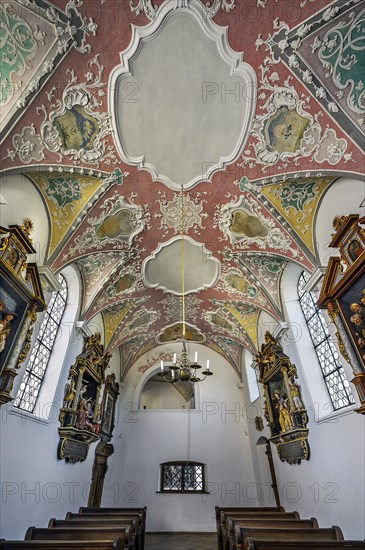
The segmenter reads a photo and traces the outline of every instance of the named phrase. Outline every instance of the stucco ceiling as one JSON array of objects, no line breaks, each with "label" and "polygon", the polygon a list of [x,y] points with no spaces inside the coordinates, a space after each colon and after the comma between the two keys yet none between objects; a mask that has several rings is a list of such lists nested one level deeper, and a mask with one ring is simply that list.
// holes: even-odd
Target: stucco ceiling
[{"label": "stucco ceiling", "polygon": [[284,0],[213,0],[154,0],[76,2],[33,0],[27,3],[10,0],[0,7],[8,38],[2,49],[2,160],[2,172],[24,173],[39,191],[49,218],[50,234],[45,261],[55,272],[72,263],[79,272],[83,283],[81,317],[89,321],[100,312],[104,318],[106,344],[109,350],[121,347],[126,368],[145,352],[163,342],[176,340],[181,333],[180,265],[182,184],[187,242],[186,270],[189,293],[186,298],[187,337],[217,350],[236,368],[243,348],[256,352],[258,316],[264,311],[280,322],[283,318],[280,283],[285,268],[292,261],[310,272],[320,265],[314,232],[316,217],[321,201],[335,180],[344,173],[359,179],[364,163],[361,141],[364,117],[363,46],[357,39],[364,30],[364,1],[305,0],[295,3]]}]

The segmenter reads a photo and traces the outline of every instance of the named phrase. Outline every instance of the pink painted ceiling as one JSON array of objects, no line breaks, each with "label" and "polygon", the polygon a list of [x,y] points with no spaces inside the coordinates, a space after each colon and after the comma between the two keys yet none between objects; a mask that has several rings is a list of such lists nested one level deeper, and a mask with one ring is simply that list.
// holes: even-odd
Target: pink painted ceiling
[{"label": "pink painted ceiling", "polygon": [[[341,20],[348,23],[347,10],[357,3],[327,0],[288,2],[284,0],[236,0],[235,7],[227,11],[230,1],[216,0],[218,10],[213,22],[227,28],[229,45],[236,52],[243,52],[243,60],[254,68],[258,82],[256,111],[242,151],[236,161],[213,175],[211,182],[204,181],[184,192],[184,201],[196,214],[186,234],[205,247],[221,263],[218,283],[187,297],[187,323],[211,347],[219,351],[236,369],[241,348],[247,348],[254,353],[257,345],[255,330],[261,312],[267,312],[276,320],[283,320],[280,291],[281,276],[289,262],[294,262],[311,273],[318,265],[317,251],[301,230],[301,224],[308,223],[308,235],[313,229],[317,210],[323,196],[337,177],[346,173],[357,177],[363,172],[364,156],[354,134],[347,130],[346,113],[324,84],[314,86],[309,70],[297,53],[300,46],[295,40],[310,40],[317,19],[335,25]],[[129,367],[145,351],[157,345],[157,338],[166,328],[181,322],[181,299],[176,295],[149,287],[142,275],[143,262],[162,245],[180,234],[176,214],[169,220],[166,211],[178,204],[179,194],[153,178],[148,171],[123,163],[118,153],[111,131],[101,132],[100,127],[106,127],[110,111],[108,88],[110,74],[120,63],[120,54],[131,44],[133,25],[143,27],[151,22],[143,11],[144,2],[140,1],[141,13],[132,12],[129,2],[113,0],[85,0],[77,9],[88,26],[85,36],[86,52],[71,47],[33,99],[25,105],[2,144],[2,171],[25,172],[41,193],[54,231],[47,262],[57,272],[70,263],[78,269],[83,282],[82,319],[90,320],[101,311],[104,319],[109,350],[120,346]],[[85,116],[89,148],[85,153],[70,154],[68,148],[60,147],[60,128],[70,102]],[[277,114],[291,139],[280,133],[272,143],[268,134]],[[125,238],[113,233],[115,223],[126,224]],[[52,0],[55,7],[65,11],[67,0]],[[138,228],[129,216],[134,214],[140,221]],[[100,129],[90,138],[93,125]],[[164,2],[155,0],[152,4],[158,8]],[[80,174],[89,179],[79,184]],[[89,111],[80,109],[88,101]],[[131,238],[130,225],[137,229]],[[184,0],[181,5],[189,6],[189,0]]]}]

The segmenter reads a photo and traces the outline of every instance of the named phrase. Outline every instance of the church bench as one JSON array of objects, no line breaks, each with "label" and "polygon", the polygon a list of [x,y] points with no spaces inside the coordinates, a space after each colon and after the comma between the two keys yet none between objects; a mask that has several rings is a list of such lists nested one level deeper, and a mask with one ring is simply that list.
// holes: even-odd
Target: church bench
[{"label": "church bench", "polygon": [[[143,508],[141,512],[135,512],[133,511],[121,513],[121,509],[117,512],[118,508],[115,508],[116,512],[108,512],[104,513],[100,511],[105,509],[103,508],[95,508],[95,510],[101,510],[98,512],[84,512],[80,513],[72,512],[67,512],[65,519],[68,520],[75,520],[88,519],[96,521],[102,519],[115,520],[131,518],[136,518],[138,522],[138,530],[140,534],[140,549],[144,550],[145,530],[145,520],[143,516]],[[134,510],[132,507],[130,510]]]},{"label": "church bench", "polygon": [[119,539],[121,543],[121,548],[128,550],[135,550],[135,539],[131,537],[131,532],[129,526],[123,527],[102,527],[86,527],[64,528],[43,528],[29,527],[25,536],[25,540],[68,540],[70,541],[109,540],[113,541]]},{"label": "church bench", "polygon": [[228,517],[223,533],[224,535],[223,544],[224,548],[230,548],[232,544],[230,539],[234,540],[235,527],[262,529],[272,528],[279,529],[319,529],[318,521],[314,518],[306,519],[282,519],[278,518],[272,519],[239,519]]},{"label": "church bench", "polygon": [[83,541],[43,540],[7,541],[0,541],[0,550],[123,550],[123,545],[120,539],[114,540],[93,540]]},{"label": "church bench", "polygon": [[215,506],[215,510],[217,529],[219,528],[221,521],[221,512],[226,513],[239,513],[255,511],[259,512],[262,511],[266,511],[275,513],[276,512],[283,512],[286,510],[282,507],[226,507],[221,507]]},{"label": "church bench", "polygon": [[357,540],[331,541],[307,541],[309,540],[274,541],[248,538],[246,546],[244,550],[303,550],[307,549],[318,550],[365,550],[365,541]]},{"label": "church bench", "polygon": [[249,507],[220,507],[216,506],[215,509],[216,519],[220,521],[220,513],[223,512],[236,512],[255,511],[260,512],[258,511],[279,512],[283,512],[285,511],[284,507],[280,506],[281,507],[257,507],[253,506]]},{"label": "church bench", "polygon": [[249,511],[232,513],[221,511],[221,520],[218,532],[218,545],[221,550],[229,546],[228,521],[229,519],[240,520],[243,522],[245,520],[261,519],[274,520],[278,518],[289,520],[290,519],[299,520],[300,516],[298,512],[271,512],[266,510],[264,511],[253,512]]},{"label": "church bench", "polygon": [[238,517],[258,518],[262,517],[266,519],[281,517],[287,519],[300,519],[298,512],[286,512],[280,507],[268,507],[226,508],[222,508],[216,507],[216,515],[219,509],[219,517],[217,517],[217,526],[218,546],[220,550],[222,550],[223,546],[225,527],[226,521],[228,517]]},{"label": "church bench", "polygon": [[72,520],[76,519],[81,520],[81,519],[98,520],[104,519],[113,520],[123,519],[136,518],[143,532],[145,528],[145,519],[143,513],[133,512],[129,512],[127,511],[123,513],[116,513],[112,512],[108,513],[102,513],[88,512],[78,513],[68,512],[65,517],[65,520]]},{"label": "church bench", "polygon": [[343,535],[341,529],[336,526],[329,528],[308,529],[302,528],[293,529],[271,528],[249,528],[236,526],[234,540],[232,538],[230,550],[246,550],[247,542],[248,538],[264,540],[276,540],[280,541],[291,540],[313,540],[317,541],[326,540],[336,540],[343,541]]},{"label": "church bench", "polygon": [[85,517],[81,514],[80,516],[69,520],[58,520],[52,517],[49,522],[48,529],[59,528],[91,527],[96,527],[100,528],[105,527],[116,527],[120,526],[122,527],[129,526],[131,529],[131,536],[135,538],[135,542],[136,550],[141,550],[142,536],[142,532],[141,525],[138,518],[134,517],[127,517],[121,516],[117,519],[111,519],[107,517],[103,517],[91,518]]}]

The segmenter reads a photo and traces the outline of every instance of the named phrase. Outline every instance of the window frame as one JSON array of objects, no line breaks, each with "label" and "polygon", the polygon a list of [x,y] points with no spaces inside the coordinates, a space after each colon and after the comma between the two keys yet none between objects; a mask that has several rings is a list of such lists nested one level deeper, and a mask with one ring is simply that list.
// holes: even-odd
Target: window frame
[{"label": "window frame", "polygon": [[[173,461],[162,463],[160,465],[160,488],[159,492],[166,494],[208,494],[206,490],[206,466],[204,463],[193,461],[188,461]],[[170,489],[164,488],[164,476],[165,468],[172,467],[182,467],[182,475],[181,488],[177,489]],[[192,466],[201,467],[201,473],[202,479],[201,483],[202,489],[186,489],[184,483],[186,474],[185,467],[190,467]]]},{"label": "window frame", "polygon": [[[355,405],[355,400],[343,365],[340,360],[340,355],[334,340],[330,332],[325,318],[322,312],[317,306],[317,299],[312,291],[305,290],[305,286],[309,280],[309,276],[304,270],[298,278],[297,289],[298,300],[306,325],[321,373],[328,396],[334,412],[341,411]],[[324,371],[318,349],[325,344],[329,350],[331,359],[330,364],[332,368],[329,373]],[[316,318],[325,336],[322,340],[316,342],[309,323]],[[338,388],[338,384],[331,386],[327,379],[335,375],[343,385],[343,389]],[[302,304],[305,300],[308,309],[313,309],[313,313],[307,316]],[[339,405],[338,400],[345,401],[346,398],[347,404]],[[333,395],[331,394],[330,387],[333,391]],[[338,394],[342,391],[342,396]]]},{"label": "window frame", "polygon": [[[16,396],[14,400],[13,408],[19,412],[34,415],[53,351],[68,302],[69,290],[65,276],[60,273],[57,277],[62,289],[53,291],[50,299],[39,330],[35,338],[24,374]],[[34,390],[30,384],[30,381],[35,379],[40,383],[37,387],[37,395],[33,403],[28,407],[24,409],[24,405],[30,404],[30,400],[24,399],[25,396],[30,395],[32,399],[32,394]],[[52,324],[56,327],[50,340],[46,345],[43,341],[43,337]],[[34,372],[38,367],[40,361],[42,364],[43,373],[39,374]],[[56,310],[56,305],[59,299],[62,302]],[[40,360],[43,354],[44,360]]]}]

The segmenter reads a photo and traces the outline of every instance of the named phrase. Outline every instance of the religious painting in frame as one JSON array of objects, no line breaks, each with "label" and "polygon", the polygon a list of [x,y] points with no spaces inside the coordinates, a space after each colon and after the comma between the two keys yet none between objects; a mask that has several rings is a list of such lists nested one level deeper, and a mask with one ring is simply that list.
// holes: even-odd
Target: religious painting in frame
[{"label": "religious painting in frame", "polygon": [[33,224],[29,218],[25,218],[22,225],[11,225],[7,227],[0,227],[0,406],[12,400],[12,392],[15,378],[21,366],[29,353],[32,334],[37,317],[37,312],[43,311],[46,307],[38,269],[35,263],[28,263],[28,255],[37,253],[31,242],[30,234],[33,229]]},{"label": "religious painting in frame", "polygon": [[365,272],[339,297],[338,301],[344,322],[359,358],[360,362],[365,366]]},{"label": "religious painting in frame", "polygon": [[267,389],[271,407],[274,423],[272,426],[273,435],[276,435],[280,433],[281,429],[279,421],[279,415],[278,404],[280,401],[284,402],[288,402],[288,394],[283,377],[283,373],[279,370],[267,383]]},{"label": "religious painting in frame", "polygon": [[365,217],[360,218],[356,213],[342,216],[336,216],[333,222],[335,232],[332,236],[332,240],[329,246],[339,250],[339,256],[331,256],[328,263],[317,307],[326,308],[337,329],[336,335],[338,340],[341,353],[352,368],[354,377],[351,381],[356,388],[361,406],[354,411],[359,414],[365,414]]},{"label": "religious painting in frame", "polygon": [[16,287],[11,284],[12,283],[1,276],[0,297],[0,372],[5,367],[7,360],[10,356],[26,316],[27,309],[29,305],[27,301],[21,296]]}]

